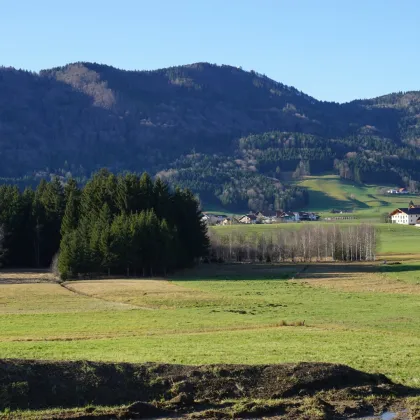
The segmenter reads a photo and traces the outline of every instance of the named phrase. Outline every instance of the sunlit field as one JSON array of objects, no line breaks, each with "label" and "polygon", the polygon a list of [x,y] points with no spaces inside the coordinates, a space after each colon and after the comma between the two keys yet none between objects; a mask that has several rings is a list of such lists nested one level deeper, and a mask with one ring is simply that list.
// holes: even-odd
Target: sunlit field
[{"label": "sunlit field", "polygon": [[360,263],[349,264],[263,265],[246,266],[224,265],[205,265],[168,280],[115,279],[68,282],[63,284],[43,283],[16,284],[9,280],[0,285],[0,357],[143,362],[148,361],[193,364],[220,363],[275,363],[301,361],[317,361],[338,362],[371,372],[381,372],[400,382],[412,385],[420,384],[420,295],[420,266],[417,262],[407,261],[402,264]]}]

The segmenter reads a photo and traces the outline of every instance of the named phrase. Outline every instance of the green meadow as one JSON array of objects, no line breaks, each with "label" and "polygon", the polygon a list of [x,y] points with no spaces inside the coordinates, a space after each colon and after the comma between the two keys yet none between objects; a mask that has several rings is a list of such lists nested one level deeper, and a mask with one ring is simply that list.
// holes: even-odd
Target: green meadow
[{"label": "green meadow", "polygon": [[402,383],[416,385],[420,384],[420,263],[409,259],[399,264],[308,264],[303,271],[300,265],[238,267],[233,265],[203,266],[168,280],[115,279],[73,282],[61,285],[51,283],[17,284],[7,281],[8,273],[2,273],[0,305],[0,358],[21,358],[142,362],[149,361],[189,364],[226,363],[248,363],[252,364],[306,361],[319,361],[343,363],[370,372],[381,372]]},{"label": "green meadow", "polygon": [[[381,372],[397,382],[420,387],[420,230],[414,227],[378,223],[382,214],[396,207],[407,206],[410,196],[380,196],[377,187],[351,185],[331,176],[306,178],[302,183],[310,188],[317,205],[312,210],[325,211],[335,208],[352,208],[359,220],[341,221],[342,226],[363,222],[376,222],[378,237],[377,261],[373,263],[325,263],[270,265],[203,265],[167,279],[118,279],[77,281],[57,284],[43,273],[0,271],[0,358],[145,362],[158,362],[187,364],[238,363],[257,364],[308,361],[318,361],[342,363],[370,372]],[[222,234],[240,230],[248,234],[266,234],[273,230],[301,228],[302,224],[217,226],[210,229]]]},{"label": "green meadow", "polygon": [[[379,256],[403,255],[413,257],[413,254],[420,254],[420,247],[419,243],[420,235],[420,229],[412,226],[399,225],[386,223],[375,223],[378,233],[378,247],[377,251]],[[227,234],[234,231],[241,231],[247,234],[263,234],[268,233],[273,230],[282,229],[298,229],[307,224],[313,225],[315,223],[323,225],[333,224],[338,222],[333,221],[329,222],[285,223],[280,224],[254,225],[242,225],[220,226],[211,227],[213,230],[221,234]],[[355,223],[373,223],[368,220],[354,220],[350,221],[343,221],[339,222],[341,226],[351,225]]]}]

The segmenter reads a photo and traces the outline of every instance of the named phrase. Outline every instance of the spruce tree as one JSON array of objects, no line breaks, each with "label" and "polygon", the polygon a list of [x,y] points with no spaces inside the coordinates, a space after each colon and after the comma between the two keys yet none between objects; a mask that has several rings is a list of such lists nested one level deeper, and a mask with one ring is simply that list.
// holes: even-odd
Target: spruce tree
[{"label": "spruce tree", "polygon": [[68,195],[64,215],[61,224],[61,235],[63,236],[67,233],[73,231],[77,228],[79,220],[80,214],[80,198],[78,192],[74,190],[71,190]]}]

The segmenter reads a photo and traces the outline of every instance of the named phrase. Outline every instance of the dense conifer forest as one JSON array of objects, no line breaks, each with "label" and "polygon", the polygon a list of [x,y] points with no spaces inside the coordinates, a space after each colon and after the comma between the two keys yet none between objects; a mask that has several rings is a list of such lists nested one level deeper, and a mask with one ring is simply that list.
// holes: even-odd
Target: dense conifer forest
[{"label": "dense conifer forest", "polygon": [[106,167],[116,174],[127,170],[139,173],[146,171],[153,177],[157,174],[171,184],[190,188],[205,205],[221,205],[232,210],[293,209],[307,204],[307,193],[289,182],[306,175],[335,173],[346,179],[366,183],[396,184],[418,191],[420,179],[420,92],[401,92],[367,100],[359,100],[344,104],[319,101],[292,87],[284,85],[254,71],[248,72],[236,67],[200,63],[151,71],[127,71],[92,63],[77,63],[36,73],[0,67],[0,183],[13,183],[22,188],[29,185],[36,186],[40,179],[58,175],[63,181],[73,178],[83,185],[98,168]]},{"label": "dense conifer forest", "polygon": [[0,186],[0,262],[7,267],[46,267],[53,263],[57,265],[62,278],[71,278],[78,275],[121,274],[142,276],[163,275],[170,271],[190,266],[198,259],[206,254],[209,246],[206,227],[202,221],[198,203],[190,191],[178,189],[173,191],[159,178],[153,181],[147,172],[140,176],[130,173],[117,176],[106,170],[101,170],[92,177],[82,189],[72,178],[64,186],[57,177],[50,182],[42,180],[35,190],[28,188],[21,192],[17,186],[7,185]]}]

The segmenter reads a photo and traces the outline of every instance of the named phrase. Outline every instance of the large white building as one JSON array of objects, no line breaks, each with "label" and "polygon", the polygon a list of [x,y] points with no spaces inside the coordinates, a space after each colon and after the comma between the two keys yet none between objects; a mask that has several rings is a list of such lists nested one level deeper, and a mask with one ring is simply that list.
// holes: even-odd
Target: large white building
[{"label": "large white building", "polygon": [[400,208],[393,211],[390,215],[392,223],[408,225],[416,225],[417,221],[420,217],[420,208],[416,207],[412,206],[414,207],[404,208]]}]

